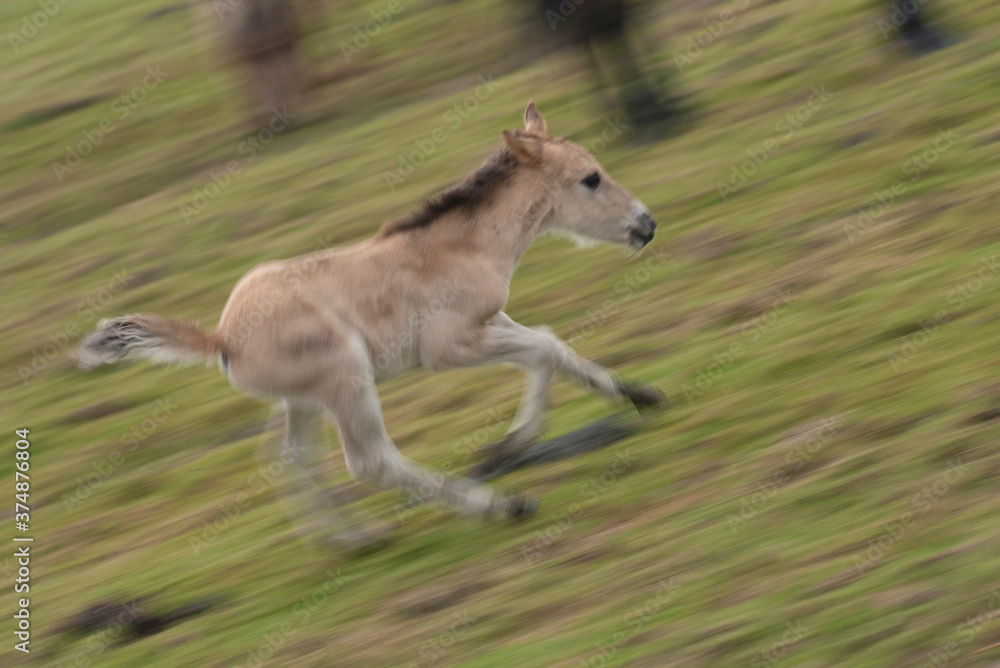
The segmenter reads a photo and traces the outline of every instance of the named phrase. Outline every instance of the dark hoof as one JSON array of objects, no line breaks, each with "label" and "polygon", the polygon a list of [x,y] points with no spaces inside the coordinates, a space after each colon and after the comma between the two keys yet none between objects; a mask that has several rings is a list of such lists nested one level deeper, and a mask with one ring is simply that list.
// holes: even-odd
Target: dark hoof
[{"label": "dark hoof", "polygon": [[665,395],[654,387],[643,383],[633,382],[619,381],[619,392],[630,400],[636,408],[641,411],[647,408],[666,406],[667,402]]},{"label": "dark hoof", "polygon": [[540,504],[539,500],[522,495],[517,495],[509,499],[507,511],[508,518],[515,521],[521,521],[529,519],[537,514]]}]

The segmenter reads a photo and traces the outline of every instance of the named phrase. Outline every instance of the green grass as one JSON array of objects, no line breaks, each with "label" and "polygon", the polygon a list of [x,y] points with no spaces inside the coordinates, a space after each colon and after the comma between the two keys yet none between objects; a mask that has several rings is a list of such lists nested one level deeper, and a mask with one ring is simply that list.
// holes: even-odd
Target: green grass
[{"label": "green grass", "polygon": [[[1000,537],[996,530],[1000,390],[995,371],[1000,274],[975,284],[980,267],[1000,250],[996,156],[1000,132],[1000,8],[985,0],[942,3],[938,15],[959,40],[947,50],[913,60],[898,43],[882,43],[871,1],[752,3],[679,74],[671,57],[726,5],[668,3],[652,10],[641,37],[658,46],[649,64],[670,75],[695,112],[689,132],[653,146],[616,142],[599,156],[608,171],[652,208],[661,230],[645,256],[629,264],[617,248],[580,249],[544,238],[526,255],[512,284],[508,313],[528,325],[548,324],[590,358],[665,389],[675,407],[648,420],[640,433],[606,450],[512,474],[495,485],[541,496],[542,512],[527,524],[477,524],[432,505],[407,513],[387,549],[351,559],[302,539],[272,489],[249,477],[268,461],[270,407],[235,393],[215,370],[127,365],[83,374],[64,358],[98,318],[141,310],[214,324],[235,281],[257,262],[358,240],[476,167],[534,97],[553,131],[588,144],[612,115],[572,58],[530,56],[508,2],[410,3],[353,62],[365,65],[344,82],[316,89],[295,130],[279,135],[189,223],[180,212],[229,160],[239,159],[247,109],[229,71],[203,50],[188,9],[152,16],[171,4],[160,0],[118,3],[70,1],[16,53],[4,44],[0,214],[4,375],[0,384],[6,438],[0,470],[12,497],[15,428],[31,428],[32,655],[15,652],[8,620],[0,656],[2,665],[244,666],[269,639],[278,647],[265,665],[406,666],[922,666],[951,642],[947,666],[986,666],[1000,660],[1000,624],[987,612],[1000,568]],[[407,456],[436,467],[465,467],[468,438],[497,439],[516,406],[521,378],[501,368],[405,376],[380,388],[389,431]],[[128,645],[57,633],[59,624],[95,601],[150,596],[154,610],[214,596],[224,600],[210,612]],[[306,52],[325,67],[342,64],[339,46],[384,3],[351,1],[339,5],[306,39]],[[568,431],[612,410],[562,380],[554,386],[548,433]],[[382,176],[438,126],[449,136],[403,184],[390,191]],[[51,164],[107,118],[116,128],[60,183]],[[720,198],[718,183],[772,137],[779,145],[736,193]],[[491,74],[498,88],[456,129],[443,116]],[[123,118],[114,104],[158,64],[170,74]],[[778,124],[810,99],[811,86],[825,86],[828,96],[792,134]],[[2,31],[16,31],[38,4],[19,0],[0,6]],[[381,491],[358,505],[369,515],[392,521],[398,496]],[[948,128],[957,139],[914,172],[914,161]],[[898,182],[891,204],[862,229],[857,218]],[[336,445],[325,465],[332,482],[348,480]],[[216,537],[207,527],[236,502],[239,512]],[[0,611],[13,614],[16,596],[5,586]],[[110,465],[110,475],[90,487],[80,482]],[[191,539],[209,542],[196,556]]]}]

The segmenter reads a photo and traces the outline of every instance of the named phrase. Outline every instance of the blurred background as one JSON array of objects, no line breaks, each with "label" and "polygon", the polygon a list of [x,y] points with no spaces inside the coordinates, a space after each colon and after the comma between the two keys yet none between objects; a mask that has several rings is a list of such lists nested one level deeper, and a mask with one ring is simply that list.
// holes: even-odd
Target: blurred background
[{"label": "blurred background", "polygon": [[[18,652],[6,621],[0,664],[59,666],[990,666],[1000,661],[1000,533],[997,529],[1000,403],[995,340],[1000,308],[998,149],[1000,145],[1000,7],[988,0],[883,2],[522,0],[191,0],[12,0],[1,5],[0,248],[2,281],[4,486],[14,488],[14,429],[31,429],[32,653]],[[542,497],[541,513],[525,524],[480,524],[384,491],[355,502],[358,512],[399,526],[380,550],[350,555],[318,543],[307,525],[287,516],[268,446],[279,434],[271,407],[236,393],[215,370],[128,365],[82,374],[66,358],[99,319],[140,310],[215,324],[233,284],[256,263],[358,241],[476,168],[534,98],[554,134],[580,142],[650,208],[661,226],[651,246],[631,263],[619,249],[542,239],[526,254],[512,283],[508,314],[527,325],[550,325],[583,356],[664,389],[674,406],[608,449],[516,472],[493,484]],[[406,456],[438,469],[465,471],[475,448],[503,436],[523,382],[514,370],[493,368],[403,377],[380,387],[388,430]],[[561,380],[554,386],[547,435],[569,431],[610,413],[608,404]],[[349,480],[335,439],[321,469],[333,486]],[[12,547],[0,555],[5,582],[17,573]],[[5,585],[0,610],[13,615],[18,597]],[[13,500],[3,516],[14,534]]]}]

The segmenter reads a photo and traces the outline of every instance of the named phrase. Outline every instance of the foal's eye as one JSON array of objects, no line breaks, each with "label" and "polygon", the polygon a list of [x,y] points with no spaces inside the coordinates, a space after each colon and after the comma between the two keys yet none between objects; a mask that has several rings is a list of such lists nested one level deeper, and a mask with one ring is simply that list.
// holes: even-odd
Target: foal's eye
[{"label": "foal's eye", "polygon": [[599,185],[601,180],[599,173],[593,172],[583,179],[582,183],[592,190],[596,190]]}]

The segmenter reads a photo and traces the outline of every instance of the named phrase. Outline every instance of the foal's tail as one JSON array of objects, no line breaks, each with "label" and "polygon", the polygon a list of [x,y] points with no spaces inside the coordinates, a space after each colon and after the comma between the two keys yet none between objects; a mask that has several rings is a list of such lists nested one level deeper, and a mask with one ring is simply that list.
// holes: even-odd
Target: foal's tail
[{"label": "foal's tail", "polygon": [[83,340],[76,354],[76,362],[83,369],[94,369],[102,363],[112,363],[125,358],[145,358],[161,363],[193,363],[205,361],[224,353],[223,343],[217,335],[205,333],[192,321],[171,320],[149,314],[137,314],[102,320],[98,323],[98,329]]}]

